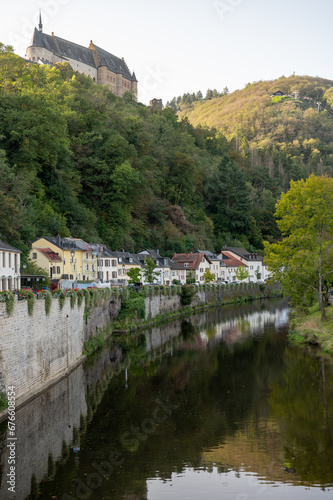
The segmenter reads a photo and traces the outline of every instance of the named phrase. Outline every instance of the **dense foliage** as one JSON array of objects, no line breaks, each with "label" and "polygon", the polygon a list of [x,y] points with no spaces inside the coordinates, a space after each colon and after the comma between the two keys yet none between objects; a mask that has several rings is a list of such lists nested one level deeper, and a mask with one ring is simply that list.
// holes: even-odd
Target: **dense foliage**
[{"label": "dense foliage", "polygon": [[276,279],[280,282],[294,305],[304,305],[315,295],[318,301],[322,319],[325,319],[325,305],[328,305],[328,293],[333,284],[333,250],[332,246],[333,230],[332,208],[333,204],[333,179],[327,176],[316,176],[312,175],[305,181],[292,182],[290,190],[282,196],[277,205],[276,215],[283,238],[278,243],[272,244],[266,243],[266,260]]},{"label": "dense foliage", "polygon": [[[88,77],[75,73],[68,64],[56,65],[52,68],[27,63],[13,54],[11,48],[0,44],[0,239],[20,248],[26,254],[32,241],[42,235],[78,236],[89,242],[102,242],[114,250],[138,251],[144,248],[158,248],[167,255],[203,248],[213,251],[221,249],[222,243],[244,246],[250,250],[263,248],[263,240],[275,241],[280,234],[274,219],[275,203],[283,190],[289,186],[287,177],[280,172],[289,151],[282,155],[283,146],[272,146],[271,156],[265,153],[252,155],[250,145],[242,150],[243,139],[226,138],[218,129],[192,125],[186,117],[179,118],[170,107],[158,112],[135,101],[129,92],[122,98],[115,97],[107,88],[97,85]],[[329,168],[330,146],[328,142],[332,118],[325,113],[317,114],[310,107],[297,122],[300,131],[307,115],[308,143],[299,142],[299,149],[308,153],[302,160],[300,155],[290,160],[295,172],[307,173],[304,169],[310,164],[323,170]],[[207,100],[218,105],[220,99],[230,99],[233,95]],[[298,149],[288,141],[285,147]],[[317,141],[325,141],[325,149]]]}]

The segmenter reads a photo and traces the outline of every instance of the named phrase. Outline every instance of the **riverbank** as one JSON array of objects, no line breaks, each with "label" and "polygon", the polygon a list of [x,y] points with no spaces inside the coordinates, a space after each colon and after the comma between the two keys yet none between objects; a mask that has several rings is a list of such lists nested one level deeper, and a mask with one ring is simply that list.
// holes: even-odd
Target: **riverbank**
[{"label": "riverbank", "polygon": [[326,320],[322,322],[319,307],[320,306],[316,305],[308,309],[309,313],[306,315],[299,315],[291,317],[289,339],[293,342],[300,344],[306,344],[319,347],[324,352],[328,354],[333,354],[333,306],[326,307]]}]

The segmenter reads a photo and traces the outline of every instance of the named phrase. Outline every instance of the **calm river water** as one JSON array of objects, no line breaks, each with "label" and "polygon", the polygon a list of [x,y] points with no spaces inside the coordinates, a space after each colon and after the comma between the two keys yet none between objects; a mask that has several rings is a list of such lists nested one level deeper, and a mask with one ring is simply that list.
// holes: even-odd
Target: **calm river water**
[{"label": "calm river water", "polygon": [[254,303],[211,310],[141,332],[131,339],[124,336],[111,338],[104,349],[96,354],[67,378],[19,410],[16,416],[17,456],[16,495],[9,495],[7,481],[9,451],[6,447],[7,422],[0,427],[1,478],[0,499],[29,498],[72,500],[76,499],[149,500],[210,500],[325,499],[332,498],[333,488],[333,363],[312,351],[287,344],[288,318],[287,304],[281,300]]}]

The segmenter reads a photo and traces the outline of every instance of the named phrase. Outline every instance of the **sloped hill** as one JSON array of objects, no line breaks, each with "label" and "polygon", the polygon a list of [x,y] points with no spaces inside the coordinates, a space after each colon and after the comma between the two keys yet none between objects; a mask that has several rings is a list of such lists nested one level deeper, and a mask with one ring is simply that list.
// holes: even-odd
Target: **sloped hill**
[{"label": "sloped hill", "polygon": [[[292,76],[288,78],[283,77],[272,81],[256,82],[248,85],[243,89],[215,99],[195,102],[192,106],[182,108],[179,113],[181,117],[186,116],[194,126],[203,125],[220,129],[230,141],[235,135],[237,131],[242,131],[248,140],[253,140],[258,143],[269,135],[278,140],[290,140],[296,131],[290,125],[294,124],[296,129],[303,128],[296,126],[296,122],[312,115],[312,111],[317,111],[317,101],[325,105],[327,104],[326,92],[333,86],[333,81],[324,79],[305,76]],[[277,131],[278,126],[284,122],[290,122],[285,131],[286,133],[291,127],[290,134],[284,137],[282,129]],[[269,96],[279,90],[290,98],[273,98]],[[303,135],[305,139],[306,133],[312,134],[312,130],[307,130]],[[295,92],[301,97],[295,100]],[[326,120],[321,116],[322,121],[325,127]],[[315,120],[317,126],[319,120]]]}]

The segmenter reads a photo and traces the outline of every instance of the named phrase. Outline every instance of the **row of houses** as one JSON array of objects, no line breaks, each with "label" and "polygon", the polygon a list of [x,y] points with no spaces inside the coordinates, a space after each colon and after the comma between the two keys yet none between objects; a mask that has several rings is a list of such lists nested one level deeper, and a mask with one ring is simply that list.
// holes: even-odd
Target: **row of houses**
[{"label": "row of houses", "polygon": [[[240,267],[248,270],[248,276],[245,281],[250,282],[264,281],[269,277],[269,273],[264,263],[263,257],[255,253],[251,253],[241,248],[231,247],[224,247],[221,251],[215,254],[205,250],[198,250],[193,253],[175,254],[170,258],[160,255],[159,250],[148,249],[135,254],[124,251],[112,251],[103,244],[87,243],[81,239],[75,238],[62,238],[58,235],[54,237],[44,236],[33,242],[30,253],[30,259],[49,274],[50,280],[53,288],[65,288],[76,287],[79,282],[93,283],[97,286],[126,286],[128,282],[128,271],[132,268],[137,268],[141,271],[145,265],[145,261],[149,256],[155,263],[155,283],[159,285],[170,285],[174,283],[184,284],[189,281],[201,284],[205,282],[205,273],[207,269],[213,274],[215,283],[227,283],[238,282],[237,271]],[[0,291],[5,290],[17,289],[28,284],[20,274],[20,251],[0,241]],[[146,284],[144,276],[141,275],[141,283]]]}]

